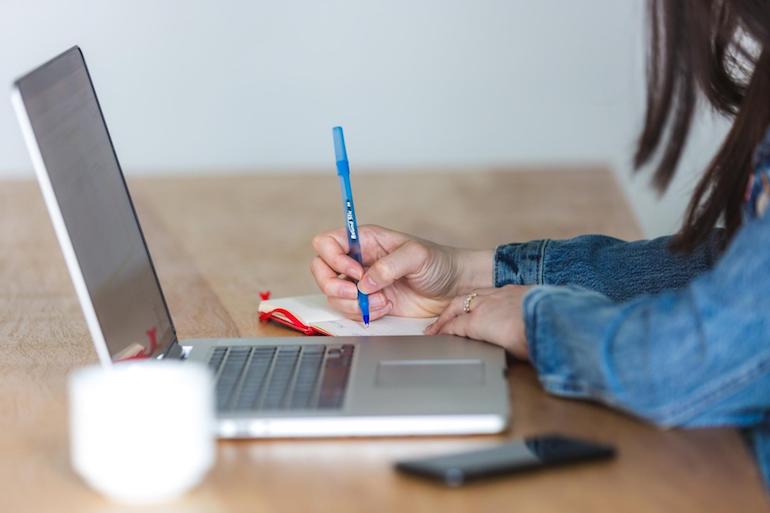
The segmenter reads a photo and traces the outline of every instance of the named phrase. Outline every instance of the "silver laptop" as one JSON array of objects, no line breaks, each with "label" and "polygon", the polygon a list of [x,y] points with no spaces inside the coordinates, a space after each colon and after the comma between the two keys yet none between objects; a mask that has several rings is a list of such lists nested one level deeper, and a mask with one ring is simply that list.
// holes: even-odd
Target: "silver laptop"
[{"label": "silver laptop", "polygon": [[100,361],[106,366],[139,355],[154,359],[178,359],[206,363],[215,375],[219,434],[223,437],[296,437],[495,433],[505,429],[510,415],[504,353],[499,347],[455,337],[328,337],[177,340],[177,336],[81,51],[76,46],[14,82],[12,98],[33,165]]}]

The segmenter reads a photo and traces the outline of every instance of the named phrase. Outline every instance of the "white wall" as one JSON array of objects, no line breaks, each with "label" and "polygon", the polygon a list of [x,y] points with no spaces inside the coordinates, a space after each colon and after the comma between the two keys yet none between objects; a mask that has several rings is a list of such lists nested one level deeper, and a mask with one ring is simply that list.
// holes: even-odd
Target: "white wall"
[{"label": "white wall", "polygon": [[[331,169],[331,125],[344,124],[354,169],[435,166],[608,163],[616,169],[648,234],[659,234],[675,228],[694,173],[679,178],[672,193],[658,206],[646,187],[647,179],[630,180],[628,165],[643,106],[643,0],[537,0],[491,0],[285,1],[281,2],[152,0],[112,1],[3,0],[0,6],[0,83],[10,84],[13,78],[76,42],[83,48],[122,162],[128,173],[301,168]],[[29,164],[8,102],[0,102],[0,176],[29,175]],[[704,121],[702,136],[693,146],[684,169],[695,171],[724,127]]]}]

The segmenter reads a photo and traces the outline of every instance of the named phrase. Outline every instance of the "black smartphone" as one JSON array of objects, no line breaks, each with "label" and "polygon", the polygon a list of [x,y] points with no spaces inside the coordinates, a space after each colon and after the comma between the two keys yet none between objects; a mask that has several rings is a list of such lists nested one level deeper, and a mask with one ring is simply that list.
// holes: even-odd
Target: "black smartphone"
[{"label": "black smartphone", "polygon": [[613,446],[557,435],[544,435],[516,441],[484,449],[408,461],[396,462],[396,469],[406,473],[439,480],[449,486],[458,486],[472,480],[527,470],[531,470],[577,462],[612,458],[616,454]]}]

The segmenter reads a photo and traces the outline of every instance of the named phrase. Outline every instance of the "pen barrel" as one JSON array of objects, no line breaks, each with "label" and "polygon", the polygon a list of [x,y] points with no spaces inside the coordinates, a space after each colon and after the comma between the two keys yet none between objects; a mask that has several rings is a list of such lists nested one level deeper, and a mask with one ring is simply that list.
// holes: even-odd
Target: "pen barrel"
[{"label": "pen barrel", "polygon": [[351,244],[349,240],[350,250],[348,254],[358,262],[363,265],[363,257],[361,248],[359,242],[354,240]]},{"label": "pen barrel", "polygon": [[369,321],[369,306],[368,295],[358,291],[358,302],[362,315],[363,321],[368,327]]},{"label": "pen barrel", "polygon": [[344,219],[349,245],[349,250],[348,254],[358,262],[363,265],[362,253],[361,249],[357,222],[349,178],[347,175],[340,175],[340,182],[343,200]]},{"label": "pen barrel", "polygon": [[347,175],[349,175],[350,170],[349,161],[345,160],[337,160],[336,163],[337,174],[340,176]]},{"label": "pen barrel", "polygon": [[368,295],[363,293],[359,291],[358,294],[358,302],[362,312],[364,312],[368,313],[369,308]]}]

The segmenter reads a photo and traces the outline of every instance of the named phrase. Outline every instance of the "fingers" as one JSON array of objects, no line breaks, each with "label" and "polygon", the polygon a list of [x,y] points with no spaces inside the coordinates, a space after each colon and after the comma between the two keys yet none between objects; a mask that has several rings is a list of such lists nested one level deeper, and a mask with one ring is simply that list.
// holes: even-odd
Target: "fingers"
[{"label": "fingers", "polygon": [[[446,325],[459,316],[463,316],[467,317],[465,310],[465,304],[468,294],[459,296],[452,299],[445,309],[435,321],[427,327],[424,333],[427,335],[435,335],[443,332],[442,330]],[[478,289],[473,292],[475,295],[471,300],[471,311],[479,306],[484,297],[495,293],[496,288],[487,288],[483,289]]]},{"label": "fingers", "polygon": [[[348,299],[329,298],[328,302],[331,307],[340,312],[348,318],[358,321],[362,320],[362,314],[357,299],[352,300]],[[376,320],[390,313],[394,305],[381,293],[369,295],[370,321]]]},{"label": "fingers", "polygon": [[[343,313],[346,317],[356,320],[361,320],[362,314],[357,300],[358,290],[352,282],[340,278],[317,256],[311,265],[313,275],[319,287],[327,297],[328,303],[335,309]],[[376,320],[390,313],[393,305],[382,292],[369,295],[370,321]]]},{"label": "fingers", "polygon": [[464,306],[465,296],[457,296],[451,301],[437,319],[425,329],[425,335],[435,335],[439,333],[441,329],[445,324],[461,314],[464,314]]},{"label": "fingers", "polygon": [[349,247],[344,230],[335,230],[322,234],[318,235],[312,240],[313,247],[321,259],[337,274],[344,274],[357,280],[360,279],[363,273],[363,267],[354,259],[347,255]]},{"label": "fingers", "polygon": [[468,315],[460,315],[455,317],[446,323],[438,332],[440,334],[460,336],[461,337],[474,338],[469,331],[472,321],[472,317],[469,313]]},{"label": "fingers", "polygon": [[343,279],[319,257],[315,257],[311,262],[311,273],[319,288],[326,296],[331,298],[352,299],[357,298],[357,289],[355,284],[347,280]]},{"label": "fingers", "polygon": [[358,284],[358,289],[365,293],[371,294],[391,285],[394,281],[407,275],[418,271],[425,263],[429,256],[429,250],[422,244],[411,239],[390,253],[384,256],[378,260],[366,271]]}]

